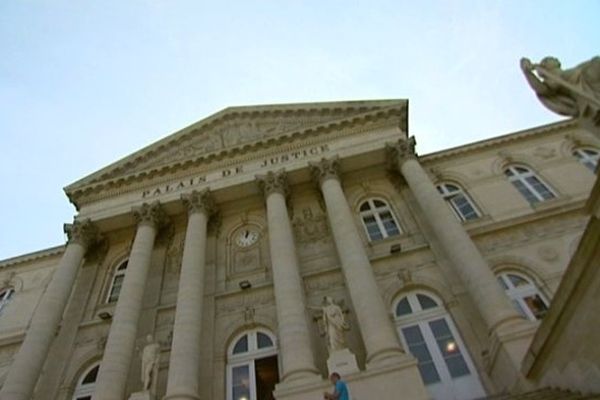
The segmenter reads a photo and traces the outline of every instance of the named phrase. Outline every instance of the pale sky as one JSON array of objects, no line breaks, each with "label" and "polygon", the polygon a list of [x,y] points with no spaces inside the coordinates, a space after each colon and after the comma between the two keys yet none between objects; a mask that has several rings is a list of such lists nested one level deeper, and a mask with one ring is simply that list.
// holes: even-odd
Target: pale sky
[{"label": "pale sky", "polygon": [[0,222],[0,260],[65,243],[61,224],[72,221],[75,212],[61,188],[177,130],[229,106],[272,103],[401,98],[409,99],[409,129],[417,138],[419,154],[426,153],[556,121],[560,118],[541,107],[519,70],[519,57],[527,56],[536,62],[546,55],[556,55],[567,68],[600,54],[600,1],[325,1],[285,1],[113,0],[63,1],[6,0],[0,2]]}]

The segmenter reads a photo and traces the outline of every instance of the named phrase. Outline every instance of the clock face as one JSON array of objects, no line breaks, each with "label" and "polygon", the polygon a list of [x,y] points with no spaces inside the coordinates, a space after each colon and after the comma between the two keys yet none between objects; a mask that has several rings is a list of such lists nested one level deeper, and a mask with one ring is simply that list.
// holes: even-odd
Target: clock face
[{"label": "clock face", "polygon": [[259,237],[259,233],[253,229],[247,228],[243,228],[237,235],[235,240],[236,244],[240,247],[248,247],[252,245],[258,241]]}]

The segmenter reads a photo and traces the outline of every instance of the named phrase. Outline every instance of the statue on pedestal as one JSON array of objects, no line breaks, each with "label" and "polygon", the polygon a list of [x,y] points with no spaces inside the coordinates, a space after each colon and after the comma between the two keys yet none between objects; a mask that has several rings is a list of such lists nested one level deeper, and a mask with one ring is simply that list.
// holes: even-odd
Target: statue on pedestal
[{"label": "statue on pedestal", "polygon": [[318,311],[314,318],[318,321],[320,334],[326,337],[329,356],[327,362],[328,370],[330,374],[334,372],[346,374],[352,374],[359,371],[355,355],[350,350],[347,345],[344,334],[350,327],[344,315],[346,311],[329,296],[324,296],[321,307],[308,307]]},{"label": "statue on pedestal", "polygon": [[528,82],[542,103],[550,110],[560,115],[578,118],[586,126],[591,126],[595,133],[600,134],[600,57],[597,56],[570,69],[562,69],[560,61],[554,57],[546,57],[538,64],[532,64],[528,58],[521,58],[520,66]]},{"label": "statue on pedestal", "polygon": [[347,348],[347,346],[344,335],[344,331],[349,330],[349,326],[345,318],[343,309],[329,296],[324,296],[321,307],[310,307],[311,309],[320,311],[315,319],[319,318],[319,328],[321,335],[326,337],[329,354]]},{"label": "statue on pedestal", "polygon": [[158,370],[160,354],[160,344],[154,340],[153,336],[149,334],[146,338],[147,343],[144,347],[142,353],[142,373],[141,377],[143,384],[143,390],[150,390],[155,387],[157,379]]}]

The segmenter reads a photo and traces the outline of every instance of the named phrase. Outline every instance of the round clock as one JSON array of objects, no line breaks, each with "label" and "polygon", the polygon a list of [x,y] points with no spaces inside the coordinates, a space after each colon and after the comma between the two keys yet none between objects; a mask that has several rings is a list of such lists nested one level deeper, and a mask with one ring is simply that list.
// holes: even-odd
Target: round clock
[{"label": "round clock", "polygon": [[259,233],[251,228],[244,228],[237,234],[235,240],[236,244],[240,247],[248,247],[252,245],[258,241],[259,237]]}]

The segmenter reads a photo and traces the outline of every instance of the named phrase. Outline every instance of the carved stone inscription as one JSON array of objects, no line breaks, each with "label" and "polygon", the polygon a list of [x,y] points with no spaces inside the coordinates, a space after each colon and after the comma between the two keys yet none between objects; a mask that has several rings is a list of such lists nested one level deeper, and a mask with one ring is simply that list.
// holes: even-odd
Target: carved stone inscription
[{"label": "carved stone inscription", "polygon": [[201,175],[172,182],[151,188],[142,191],[141,198],[153,198],[164,194],[181,191],[189,188],[196,187],[208,182],[241,174],[245,172],[253,172],[261,169],[302,159],[317,155],[320,155],[330,150],[329,145],[325,144],[324,145],[314,146],[277,155],[272,156],[255,162],[223,169],[211,172],[205,175]]}]

